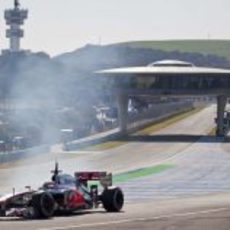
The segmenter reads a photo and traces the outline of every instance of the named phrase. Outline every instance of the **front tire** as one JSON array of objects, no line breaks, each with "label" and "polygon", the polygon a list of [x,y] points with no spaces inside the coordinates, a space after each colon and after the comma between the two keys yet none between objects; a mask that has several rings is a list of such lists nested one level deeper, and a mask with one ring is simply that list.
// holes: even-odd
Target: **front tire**
[{"label": "front tire", "polygon": [[53,216],[55,209],[55,202],[53,197],[50,193],[44,192],[45,193],[41,193],[33,195],[32,200],[32,206],[34,210],[35,218],[49,218]]},{"label": "front tire", "polygon": [[101,196],[101,200],[104,208],[107,212],[118,212],[122,209],[124,202],[124,196],[122,190],[120,188],[116,187],[114,189],[114,187],[112,188],[108,188],[104,190]]}]

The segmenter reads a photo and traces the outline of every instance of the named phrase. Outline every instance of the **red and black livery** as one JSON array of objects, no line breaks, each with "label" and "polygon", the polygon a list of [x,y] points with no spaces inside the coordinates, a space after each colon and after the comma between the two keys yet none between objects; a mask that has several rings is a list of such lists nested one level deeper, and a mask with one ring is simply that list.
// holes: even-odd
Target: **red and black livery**
[{"label": "red and black livery", "polygon": [[[57,162],[50,182],[45,182],[39,190],[33,190],[29,189],[28,191],[20,193],[14,193],[1,197],[0,198],[0,216],[14,216],[28,218],[49,218],[58,213],[69,213],[81,210],[97,208],[102,204],[105,210],[109,212],[118,212],[122,209],[124,202],[124,196],[122,190],[118,187],[112,186],[112,174],[105,172],[86,171],[84,172],[76,172],[74,176],[62,173],[58,168]],[[94,183],[90,185],[89,181],[99,181],[102,187],[102,192],[99,193],[98,185]]]}]

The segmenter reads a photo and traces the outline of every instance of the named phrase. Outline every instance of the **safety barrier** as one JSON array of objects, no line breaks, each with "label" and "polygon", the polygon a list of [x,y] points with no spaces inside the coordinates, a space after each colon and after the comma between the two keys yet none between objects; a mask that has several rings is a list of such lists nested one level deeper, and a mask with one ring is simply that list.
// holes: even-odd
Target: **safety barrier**
[{"label": "safety barrier", "polygon": [[47,145],[41,145],[43,146],[39,146],[31,148],[16,151],[6,152],[1,152],[0,155],[0,164],[16,161],[21,159],[26,158],[37,155],[40,154],[38,155],[44,154],[48,152],[50,147]]},{"label": "safety barrier", "polygon": [[[168,103],[156,105],[153,107],[145,111],[140,114],[132,116],[129,117],[128,126],[129,133],[130,132],[135,132],[135,131],[145,127],[154,122],[156,122],[163,119],[189,110],[193,108],[194,106],[192,102],[174,102],[172,103]],[[69,151],[71,151],[79,149],[86,147],[90,145],[94,145],[99,144],[103,142],[113,140],[117,138],[121,137],[122,134],[120,133],[118,128],[112,130],[81,139],[67,143],[64,146],[64,150]]]}]

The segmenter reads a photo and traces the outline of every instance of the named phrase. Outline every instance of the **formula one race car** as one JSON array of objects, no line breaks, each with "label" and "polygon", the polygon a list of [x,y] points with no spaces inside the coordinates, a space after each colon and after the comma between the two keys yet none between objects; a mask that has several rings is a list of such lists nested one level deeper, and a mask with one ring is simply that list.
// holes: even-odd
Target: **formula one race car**
[{"label": "formula one race car", "polygon": [[[112,187],[112,174],[108,174],[107,172],[76,172],[74,177],[70,175],[61,173],[61,172],[58,168],[58,163],[56,163],[51,180],[51,181],[44,183],[42,187],[37,190],[32,190],[28,187],[28,191],[21,193],[14,193],[1,197],[0,198],[0,216],[12,216],[28,218],[49,218],[59,213],[69,213],[81,210],[96,208],[101,204],[102,204],[105,210],[109,212],[118,212],[122,209],[124,201],[124,196],[122,190],[118,187]],[[100,194],[98,184],[93,183],[90,185],[89,181],[99,181],[103,189],[103,190]]]}]

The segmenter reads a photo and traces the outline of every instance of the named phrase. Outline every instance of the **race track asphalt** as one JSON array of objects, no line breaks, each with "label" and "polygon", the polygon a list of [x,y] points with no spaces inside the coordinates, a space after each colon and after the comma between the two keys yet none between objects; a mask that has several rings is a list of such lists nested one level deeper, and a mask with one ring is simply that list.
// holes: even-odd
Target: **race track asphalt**
[{"label": "race track asphalt", "polygon": [[66,171],[71,173],[78,170],[107,170],[118,173],[160,165],[172,165],[168,169],[158,173],[149,174],[118,183],[123,188],[126,202],[123,212],[116,214],[106,213],[101,209],[88,213],[82,213],[71,216],[54,218],[50,220],[36,221],[6,220],[0,219],[0,229],[40,229],[54,230],[63,229],[162,229],[168,230],[181,229],[218,229],[230,229],[229,217],[230,213],[230,164],[229,143],[207,135],[214,126],[215,106],[210,106],[187,118],[169,126],[152,135],[141,136],[135,135],[130,138],[130,142],[113,149],[100,152],[93,152],[77,151],[68,155],[67,153],[47,153],[45,157],[27,160],[0,169],[0,192],[7,192],[13,187],[20,189],[27,185],[39,186],[47,177],[54,164],[55,158],[58,158],[61,167]]}]

